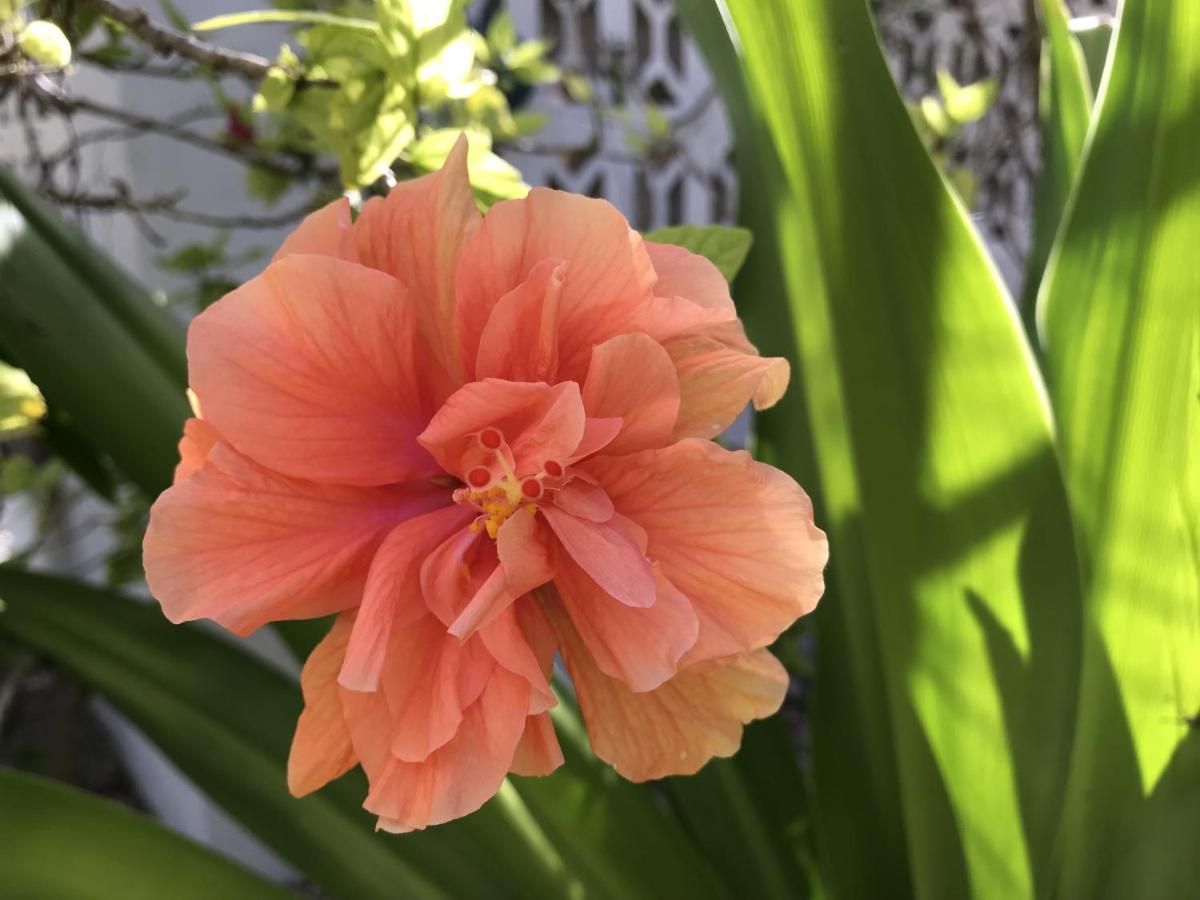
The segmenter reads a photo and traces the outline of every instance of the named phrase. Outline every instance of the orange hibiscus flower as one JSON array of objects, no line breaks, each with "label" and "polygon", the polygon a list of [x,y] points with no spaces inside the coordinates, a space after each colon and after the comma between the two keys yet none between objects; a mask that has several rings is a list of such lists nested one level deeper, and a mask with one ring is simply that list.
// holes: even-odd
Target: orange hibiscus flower
[{"label": "orange hibiscus flower", "polygon": [[290,788],[305,794],[360,763],[370,779],[365,805],[389,831],[421,828],[473,812],[497,791],[506,774],[545,775],[563,761],[547,711],[556,703],[548,683],[556,652],[570,675],[595,752],[632,780],[687,773],[738,748],[743,724],[778,710],[788,682],[782,666],[764,648],[820,599],[827,548],[804,492],[786,474],[710,442],[752,400],[759,409],[776,402],[787,382],[786,362],[761,358],[746,339],[721,275],[708,261],[678,248],[645,242],[608,203],[543,189],[478,214],[468,182],[462,141],[443,169],[369,201],[355,222],[344,199],[315,212],[291,235],[264,272],[196,317],[188,336],[189,379],[203,413],[186,426],[175,483],[153,506],[144,559],[150,588],[172,622],[208,617],[243,635],[271,621],[340,614],[302,670],[304,704],[289,762]]}]

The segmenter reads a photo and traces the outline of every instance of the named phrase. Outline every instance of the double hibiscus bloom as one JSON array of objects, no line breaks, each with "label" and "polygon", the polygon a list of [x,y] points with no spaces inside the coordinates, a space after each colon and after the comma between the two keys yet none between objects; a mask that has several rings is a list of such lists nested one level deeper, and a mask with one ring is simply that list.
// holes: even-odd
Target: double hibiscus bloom
[{"label": "double hibiscus bloom", "polygon": [[710,262],[679,248],[644,241],[608,203],[543,189],[478,214],[468,182],[463,141],[440,172],[406,183],[367,203],[354,223],[344,199],[315,212],[289,237],[264,272],[199,315],[189,331],[188,357],[198,416],[187,423],[175,483],[153,507],[144,558],[150,588],[172,622],[209,617],[242,636],[271,621],[338,615],[301,674],[304,702],[288,766],[289,786],[299,796],[361,764],[371,783],[365,805],[388,831],[418,829],[473,812],[496,792],[507,774],[546,775],[563,761],[548,711],[557,702],[548,682],[556,652],[568,671],[596,754],[634,781],[690,772],[737,749],[744,723],[776,712],[786,692],[787,673],[765,648],[820,599],[827,548],[804,491],[784,473],[711,442],[749,402],[769,407],[787,386],[787,363],[761,357],[746,339],[722,276]]}]

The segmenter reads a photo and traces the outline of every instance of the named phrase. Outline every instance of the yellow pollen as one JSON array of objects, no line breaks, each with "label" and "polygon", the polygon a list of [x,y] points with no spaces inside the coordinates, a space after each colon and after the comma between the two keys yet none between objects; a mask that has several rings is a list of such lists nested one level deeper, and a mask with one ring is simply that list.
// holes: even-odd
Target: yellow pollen
[{"label": "yellow pollen", "polygon": [[506,478],[504,482],[484,491],[465,491],[463,495],[466,500],[477,505],[482,513],[482,517],[474,521],[469,529],[476,534],[482,526],[492,539],[496,539],[499,530],[505,521],[520,509],[524,508],[531,513],[537,513],[537,504],[521,502],[521,489],[515,478],[511,480]]}]

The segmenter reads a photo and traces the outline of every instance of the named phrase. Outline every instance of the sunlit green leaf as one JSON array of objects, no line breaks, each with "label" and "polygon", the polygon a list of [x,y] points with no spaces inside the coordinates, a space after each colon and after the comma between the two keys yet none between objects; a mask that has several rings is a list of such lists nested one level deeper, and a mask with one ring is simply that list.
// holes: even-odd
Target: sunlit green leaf
[{"label": "sunlit green leaf", "polygon": [[744,213],[758,240],[735,291],[752,337],[766,353],[788,353],[797,363],[792,397],[758,423],[760,453],[797,474],[819,496],[818,523],[831,532],[831,590],[813,617],[818,641],[813,733],[817,823],[828,890],[836,896],[1029,896],[1046,882],[1072,731],[1080,598],[1067,508],[1039,378],[1005,293],[981,246],[916,135],[877,44],[865,1],[807,0],[787,4],[729,0],[749,89],[743,94],[728,38],[721,39],[711,6],[697,2],[710,23],[701,37],[735,117]]},{"label": "sunlit green leaf", "polygon": [[524,197],[530,189],[516,168],[492,152],[490,136],[482,130],[439,129],[428,132],[411,145],[408,152],[409,161],[419,170],[430,172],[440,169],[460,135],[466,135],[468,142],[468,166],[470,181],[478,199],[487,207],[500,200]]},{"label": "sunlit green leaf", "polygon": [[116,804],[49,780],[0,768],[0,854],[0,894],[8,900],[89,900],[120,897],[124,900],[160,900],[164,897],[191,900],[224,897],[233,900],[282,900],[293,895],[160,826],[148,818]]},{"label": "sunlit green leaf", "polygon": [[643,236],[650,241],[676,245],[705,257],[717,267],[728,281],[732,281],[740,270],[753,243],[753,237],[750,231],[744,228],[726,227],[713,225],[703,226],[681,225],[664,227],[647,233]]},{"label": "sunlit green leaf", "polygon": [[320,25],[341,29],[354,30],[378,35],[380,29],[378,23],[368,19],[362,19],[331,13],[306,10],[260,10],[222,15],[203,20],[192,25],[194,31],[212,31],[250,24],[274,23]]},{"label": "sunlit green leaf", "polygon": [[1144,0],[1126,3],[1071,209],[1047,268],[1039,313],[1049,381],[1059,419],[1063,457],[1082,546],[1087,604],[1084,663],[1078,737],[1061,835],[1059,897],[1190,897],[1200,880],[1200,858],[1192,847],[1200,826],[1200,731],[1184,721],[1200,711],[1200,332],[1200,269],[1195,256],[1200,224],[1200,93],[1200,7],[1191,0]]},{"label": "sunlit green leaf", "polygon": [[0,362],[0,438],[10,437],[28,430],[46,415],[46,406],[40,392],[24,371]]},{"label": "sunlit green leaf", "polygon": [[1081,160],[1091,116],[1092,95],[1081,50],[1071,33],[1063,0],[1040,0],[1041,17],[1046,36],[1040,90],[1040,112],[1042,124],[1042,164],[1036,187],[1032,244],[1026,269],[1022,311],[1030,335],[1036,333],[1033,324],[1038,290]]},{"label": "sunlit green leaf", "polygon": [[955,124],[960,126],[977,121],[985,115],[995,98],[998,86],[996,81],[987,79],[966,85],[960,85],[948,71],[939,69],[936,74],[937,85],[942,96],[946,114]]}]

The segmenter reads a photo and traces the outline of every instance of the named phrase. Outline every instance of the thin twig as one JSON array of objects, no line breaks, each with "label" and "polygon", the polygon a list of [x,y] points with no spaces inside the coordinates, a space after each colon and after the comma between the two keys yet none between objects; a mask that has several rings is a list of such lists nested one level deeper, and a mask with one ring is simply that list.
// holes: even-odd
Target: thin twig
[{"label": "thin twig", "polygon": [[300,163],[290,164],[261,152],[251,145],[220,141],[197,133],[185,127],[174,125],[168,121],[144,116],[86,98],[69,96],[46,78],[38,78],[31,84],[34,93],[55,108],[66,113],[85,112],[113,120],[137,130],[154,132],[203,149],[254,164],[279,174],[293,178],[323,175]]},{"label": "thin twig", "polygon": [[218,228],[271,229],[288,226],[313,210],[310,203],[280,213],[258,216],[225,216],[178,208],[185,195],[182,191],[142,198],[135,197],[124,182],[114,179],[112,193],[82,192],[61,192],[51,185],[43,190],[46,198],[56,203],[95,212],[108,213],[124,212],[155,216]]},{"label": "thin twig", "polygon": [[102,14],[124,25],[161,56],[168,56],[174,54],[192,60],[213,71],[235,73],[255,81],[263,79],[275,63],[259,55],[221,48],[174,29],[153,24],[144,10],[137,8],[127,8],[107,0],[89,0]]}]

